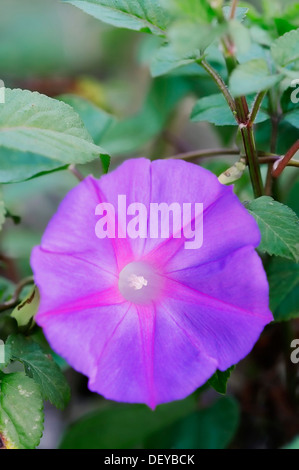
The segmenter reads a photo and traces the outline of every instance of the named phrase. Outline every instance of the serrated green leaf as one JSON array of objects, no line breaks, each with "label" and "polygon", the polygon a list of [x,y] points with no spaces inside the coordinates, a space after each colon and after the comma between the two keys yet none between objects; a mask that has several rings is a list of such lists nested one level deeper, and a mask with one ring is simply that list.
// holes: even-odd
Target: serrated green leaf
[{"label": "serrated green leaf", "polygon": [[115,121],[115,118],[91,102],[86,99],[76,95],[70,94],[59,95],[58,99],[71,106],[78,114],[82,120],[86,128],[91,136],[93,140],[96,144],[100,144],[102,137],[109,128]]},{"label": "serrated green leaf", "polygon": [[79,8],[85,12],[104,22],[114,26],[138,31],[147,32],[158,35],[164,35],[168,20],[167,12],[162,8],[159,0],[132,0],[128,1],[120,0],[62,0],[66,3],[69,3]]},{"label": "serrated green leaf", "polygon": [[271,88],[281,80],[282,76],[281,74],[271,75],[266,61],[262,59],[254,59],[237,66],[231,75],[229,84],[231,92],[235,97],[259,92]]},{"label": "serrated green leaf", "polygon": [[33,321],[34,317],[38,310],[40,299],[39,291],[37,287],[38,286],[34,286],[20,304],[17,305],[11,314],[12,317],[16,319],[19,327],[24,327]]},{"label": "serrated green leaf", "polygon": [[187,65],[193,64],[199,57],[199,53],[193,53],[179,54],[174,48],[172,44],[168,44],[160,48],[154,56],[151,63],[150,69],[152,77],[158,77],[166,74],[178,68],[183,67]]},{"label": "serrated green leaf", "polygon": [[155,431],[173,423],[178,419],[189,414],[193,410],[195,409],[196,403],[194,396],[187,397],[187,399],[158,406],[154,412],[144,405],[129,405],[111,404],[99,410],[84,417],[71,426],[64,436],[60,447],[63,449],[122,449],[139,448],[147,437]]},{"label": "serrated green leaf", "polygon": [[231,367],[225,371],[223,371],[217,370],[213,376],[208,380],[209,385],[213,387],[218,393],[225,394],[227,389],[227,383],[233,370],[234,370],[235,366]]},{"label": "serrated green leaf", "polygon": [[170,449],[223,449],[227,447],[233,438],[237,430],[239,422],[239,410],[238,403],[231,397],[223,397],[211,406],[191,414],[187,417],[182,419],[163,429],[150,437],[147,441],[147,448]]},{"label": "serrated green leaf", "polygon": [[267,273],[270,290],[270,307],[276,321],[285,321],[299,317],[299,265],[290,261],[278,258],[274,258],[267,269]]},{"label": "serrated green leaf", "polygon": [[209,0],[161,0],[163,5],[171,12],[171,14],[179,18],[185,17],[186,18],[190,18],[197,21],[201,23],[210,23],[216,15],[215,9],[214,11]]},{"label": "serrated green leaf", "polygon": [[247,208],[256,220],[259,226],[261,234],[261,242],[258,248],[262,251],[269,253],[271,255],[281,256],[299,262],[299,220],[296,214],[288,207],[278,202],[267,196],[263,196],[247,204]]},{"label": "serrated green leaf", "polygon": [[[203,25],[189,21],[185,21],[179,20],[172,24],[168,32],[169,43],[160,47],[152,57],[151,66],[151,73],[153,77],[160,76],[191,64],[195,65],[195,63],[201,59],[205,50],[228,30],[227,24],[217,26]],[[199,64],[198,69],[200,70]]]},{"label": "serrated green leaf", "polygon": [[39,444],[43,431],[43,402],[39,387],[34,381],[20,372],[8,374],[0,373],[0,436],[6,448],[25,449],[30,449],[34,448]]},{"label": "serrated green leaf", "polygon": [[[200,121],[207,121],[214,124],[218,126],[230,126],[234,125],[237,126],[237,123],[225,99],[222,94],[214,94],[202,98],[197,101],[192,111],[191,116],[191,120],[195,122]],[[267,120],[269,117],[266,113],[260,110],[258,114],[256,120],[256,124]]]},{"label": "serrated green leaf", "polygon": [[27,179],[39,173],[53,170],[71,163],[85,163],[107,153],[93,143],[92,139],[78,115],[71,107],[66,104],[35,92],[17,89],[11,90],[6,88],[5,103],[1,105],[0,122],[0,182],[13,182]]},{"label": "serrated green leaf", "polygon": [[284,67],[293,62],[299,61],[299,46],[298,48],[299,40],[299,29],[288,32],[279,38],[274,41],[271,47],[271,51],[273,59],[279,66]]},{"label": "serrated green leaf", "polygon": [[180,56],[189,55],[200,57],[203,53],[216,39],[220,39],[221,36],[228,31],[228,27],[226,24],[222,25],[200,25],[196,22],[186,21],[179,20],[172,24],[168,31],[168,38],[173,47],[174,51]]},{"label": "serrated green leaf", "polygon": [[[243,22],[244,21],[249,10],[249,8],[245,7],[237,7],[235,17],[235,19],[239,21],[239,22]],[[224,14],[226,19],[229,19],[230,17],[231,10],[231,6],[224,6],[223,9]]]},{"label": "serrated green leaf", "polygon": [[13,335],[8,338],[7,342],[11,347],[12,358],[22,363],[24,366],[26,374],[34,380],[40,387],[44,399],[49,400],[52,404],[58,408],[64,408],[68,402],[70,397],[70,390],[65,378],[61,370],[50,355],[44,353],[38,344],[33,341],[29,338],[26,338],[21,335]]}]

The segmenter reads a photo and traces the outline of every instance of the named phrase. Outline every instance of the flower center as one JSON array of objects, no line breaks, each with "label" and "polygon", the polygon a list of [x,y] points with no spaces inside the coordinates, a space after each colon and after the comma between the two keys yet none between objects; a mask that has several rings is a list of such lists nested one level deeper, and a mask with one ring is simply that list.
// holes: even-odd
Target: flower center
[{"label": "flower center", "polygon": [[119,284],[118,282],[119,289],[124,298],[131,302],[143,304],[147,304],[156,299],[161,289],[161,279],[152,266],[144,262],[136,262],[138,261],[127,264],[119,274]]}]

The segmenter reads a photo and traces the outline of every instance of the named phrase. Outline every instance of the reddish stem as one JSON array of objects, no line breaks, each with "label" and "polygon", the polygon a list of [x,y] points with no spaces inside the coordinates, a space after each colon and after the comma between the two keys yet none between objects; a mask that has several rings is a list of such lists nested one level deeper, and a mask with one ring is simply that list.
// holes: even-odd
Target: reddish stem
[{"label": "reddish stem", "polygon": [[272,175],[274,178],[278,178],[289,162],[299,149],[299,140],[297,140],[288,151],[285,155],[285,156],[281,158],[278,162],[273,165]]}]

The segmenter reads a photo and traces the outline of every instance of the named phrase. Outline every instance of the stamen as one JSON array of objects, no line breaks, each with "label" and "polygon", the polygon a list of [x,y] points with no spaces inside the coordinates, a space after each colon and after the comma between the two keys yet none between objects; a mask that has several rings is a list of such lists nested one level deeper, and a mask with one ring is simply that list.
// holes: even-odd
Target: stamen
[{"label": "stamen", "polygon": [[129,286],[132,287],[136,290],[138,290],[142,289],[143,286],[147,286],[148,285],[148,281],[142,276],[137,276],[136,274],[132,274],[129,279]]},{"label": "stamen", "polygon": [[119,289],[123,297],[131,302],[142,304],[147,304],[156,299],[160,293],[163,282],[162,278],[150,264],[143,262],[136,261],[125,266],[119,275],[119,284],[118,282]]}]

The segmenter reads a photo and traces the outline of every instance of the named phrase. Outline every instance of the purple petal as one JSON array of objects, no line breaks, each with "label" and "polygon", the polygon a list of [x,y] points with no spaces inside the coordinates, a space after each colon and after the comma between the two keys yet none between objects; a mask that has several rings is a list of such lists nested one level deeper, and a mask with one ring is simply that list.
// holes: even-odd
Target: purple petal
[{"label": "purple petal", "polygon": [[258,313],[267,316],[270,322],[273,319],[268,307],[269,301],[269,289],[266,275],[263,269],[262,263],[260,258],[252,247],[246,246],[231,253],[223,258],[190,268],[186,268],[166,274],[172,279],[197,291],[254,313]]},{"label": "purple petal", "polygon": [[57,308],[61,305],[71,303],[77,299],[101,292],[118,284],[118,277],[114,274],[99,266],[99,260],[91,261],[89,257],[84,254],[73,254],[55,253],[49,252],[40,247],[35,247],[31,256],[31,265],[34,273],[35,281],[39,288],[41,293],[41,302],[38,314]]},{"label": "purple petal", "polygon": [[95,227],[97,219],[95,215],[95,208],[101,201],[95,189],[95,181],[93,177],[88,177],[69,192],[59,206],[58,210],[49,223],[47,228],[42,238],[41,247],[48,252],[59,253],[71,256],[78,256],[93,263],[98,266],[116,274],[117,272],[117,266],[115,248],[112,240],[107,238],[102,240],[98,239],[95,233]]},{"label": "purple petal", "polygon": [[83,304],[80,310],[74,311],[72,306],[59,312],[44,313],[38,315],[37,322],[44,330],[46,336],[49,342],[55,349],[55,351],[68,361],[74,369],[92,378],[96,376],[101,365],[99,360],[104,349],[112,340],[119,326],[128,312],[129,306],[128,302],[117,305],[99,306],[92,308],[85,309]]},{"label": "purple petal", "polygon": [[[118,195],[126,195],[127,208],[132,203],[138,202],[144,204],[148,212],[149,209],[150,198],[151,170],[151,162],[147,159],[142,158],[140,159],[128,160],[123,163],[113,172],[103,176],[98,183],[100,190],[104,196],[106,201],[114,205],[117,215],[118,201]],[[138,239],[128,239],[135,257],[137,257],[143,252],[145,241],[145,239],[136,238]],[[122,240],[118,238],[117,243],[120,243]],[[129,215],[126,220],[129,221],[131,217]],[[125,229],[124,225],[122,225],[123,232]],[[123,264],[120,269],[125,265]]]},{"label": "purple petal", "polygon": [[[217,362],[217,368],[223,371],[243,359],[251,350],[258,339],[263,329],[273,318],[267,306],[267,296],[265,291],[263,297],[263,302],[259,303],[259,295],[251,301],[250,307],[243,307],[233,304],[232,301],[214,297],[212,290],[207,294],[187,286],[177,281],[168,280],[168,287],[169,297],[164,304],[168,311],[172,312],[178,324],[187,331],[191,338],[200,342],[206,355],[214,358]],[[243,295],[247,294],[243,291]]]},{"label": "purple petal", "polygon": [[159,263],[161,267],[166,267],[167,272],[170,272],[201,264],[208,263],[223,257],[240,248],[247,245],[258,246],[260,241],[260,233],[256,221],[242,205],[231,189],[227,187],[223,187],[224,189],[220,197],[210,205],[204,203],[203,224],[203,245],[198,249],[189,249],[185,248],[186,238],[170,238],[159,245],[153,252],[149,253],[146,257],[154,263]]}]

